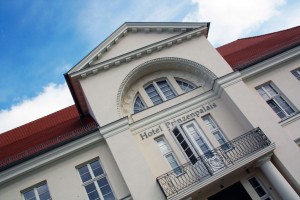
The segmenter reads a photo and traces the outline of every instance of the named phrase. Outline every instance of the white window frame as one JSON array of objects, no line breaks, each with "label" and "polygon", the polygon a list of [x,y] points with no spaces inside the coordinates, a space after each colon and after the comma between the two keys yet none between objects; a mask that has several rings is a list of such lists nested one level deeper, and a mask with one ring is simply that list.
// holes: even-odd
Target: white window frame
[{"label": "white window frame", "polygon": [[157,83],[157,82],[162,81],[166,81],[166,82],[168,85],[170,89],[171,89],[175,96],[174,98],[178,95],[173,87],[170,83],[167,78],[163,79],[160,79],[152,81],[149,83],[145,85],[144,89],[146,93],[150,99],[151,101],[154,105],[158,105],[159,104],[154,104],[152,100],[146,90],[146,88],[152,84],[158,94],[162,100],[162,102],[169,100],[171,99],[167,99],[163,92],[161,90]]},{"label": "white window frame", "polygon": [[[266,83],[261,85],[257,87],[256,88],[256,89],[259,94],[266,102],[276,114],[277,116],[283,120],[292,116],[296,113],[296,110],[293,105],[292,107],[290,102],[286,100],[285,96],[282,93],[273,83],[269,82]],[[293,112],[290,114],[288,114],[286,110],[277,102],[276,97],[278,97],[282,99],[288,106]],[[269,102],[270,102],[274,103],[279,110],[285,115],[284,117],[280,117],[278,113],[276,113],[273,109],[268,103]],[[268,92],[265,87],[268,86],[277,94],[275,95],[273,95]],[[266,98],[259,93],[259,90],[263,90],[263,91],[267,96]]]},{"label": "white window frame", "polygon": [[[183,173],[182,169],[180,167],[181,165],[172,149],[171,148],[166,139],[164,136],[160,136],[162,137],[155,138],[155,140],[161,152],[164,157],[164,158],[169,165],[175,173],[177,175],[179,175]],[[174,159],[175,163],[176,161],[177,167],[173,168],[173,167],[167,158],[168,155],[171,155]],[[163,141],[164,145],[166,146],[166,150],[168,151],[164,152],[163,151],[163,150],[159,144],[159,141]]]},{"label": "white window frame", "polygon": [[291,72],[299,81],[300,79],[300,66],[299,68],[292,70]]},{"label": "white window frame", "polygon": [[[147,107],[147,106],[145,102],[139,93],[138,92],[134,99],[133,104],[132,108],[133,106],[133,111],[134,115],[136,113],[138,113],[148,108]],[[141,98],[140,99],[144,106],[144,109],[141,110],[137,112],[135,112],[135,105],[137,98]]]},{"label": "white window frame", "polygon": [[[272,200],[273,200],[272,196],[269,194],[268,189],[267,191],[265,187],[257,177],[254,176],[250,178],[249,177],[248,181],[251,186],[255,191],[256,193],[260,198],[262,200],[264,200],[268,198]],[[254,186],[250,183],[250,179],[254,179],[258,182],[259,186],[257,187],[261,187],[266,194],[262,196],[259,196],[259,195],[257,191],[256,192],[256,188],[254,188]]]},{"label": "white window frame", "polygon": [[[175,78],[175,80],[182,92],[185,93],[189,92],[197,88],[198,87],[194,84],[190,82],[183,79],[177,78]],[[180,81],[192,86],[193,88],[194,86],[194,88],[187,91],[183,90],[179,83],[176,81]]]},{"label": "white window frame", "polygon": [[[208,114],[204,116],[203,115],[202,119],[210,131],[214,136],[220,145],[221,148],[225,151],[231,150],[230,149],[230,145],[229,145],[227,137],[225,135],[217,123],[211,115],[212,114]],[[225,142],[221,143],[220,142],[217,137],[217,135]]]},{"label": "white window frame", "polygon": [[[115,194],[105,171],[101,162],[100,159],[94,159],[84,163],[77,167],[77,169],[80,179],[82,182],[82,186],[85,188],[88,185],[92,183],[94,183],[96,190],[101,200],[105,199],[104,198],[99,185],[97,181],[103,178],[107,178],[106,179],[114,197],[116,198]],[[91,163],[96,162],[94,161],[98,161],[103,171],[103,174],[99,175],[100,176],[95,176],[93,171],[91,167]],[[83,182],[83,181],[81,178],[81,176],[79,170],[81,168],[85,166],[87,166],[90,176],[91,174],[91,179],[90,179],[87,181]],[[89,199],[88,193],[86,191],[87,199]]]},{"label": "white window frame", "polygon": [[48,190],[47,190],[49,194],[50,198],[50,199],[47,200],[52,200],[52,199],[48,185],[46,181],[44,181],[42,182],[37,184],[24,190],[20,193],[22,193],[23,200],[26,200],[24,194],[32,190],[33,190],[34,194],[36,200],[40,200],[40,198],[37,188],[43,185],[46,185]]},{"label": "white window frame", "polygon": [[[201,138],[204,142],[204,143],[208,148],[208,149],[210,152],[213,148],[210,142],[207,137],[199,126],[197,122],[193,120],[191,121],[181,125],[182,128],[189,138],[193,145],[199,153],[201,155],[203,155],[207,157],[211,157],[208,154],[209,152],[204,153],[201,149],[200,147],[188,129],[188,126],[192,125],[195,128],[196,132]],[[213,152],[212,155],[213,157]]]}]

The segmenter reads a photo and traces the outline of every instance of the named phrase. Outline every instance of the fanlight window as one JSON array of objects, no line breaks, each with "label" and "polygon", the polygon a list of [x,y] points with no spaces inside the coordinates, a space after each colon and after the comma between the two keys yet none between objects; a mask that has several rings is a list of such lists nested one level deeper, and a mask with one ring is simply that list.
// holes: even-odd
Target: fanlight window
[{"label": "fanlight window", "polygon": [[176,80],[176,81],[180,87],[184,92],[188,92],[196,88],[195,86],[190,83],[188,83],[184,81],[180,80]]},{"label": "fanlight window", "polygon": [[140,96],[137,96],[134,103],[134,113],[137,113],[145,109],[146,108]]},{"label": "fanlight window", "polygon": [[169,84],[166,80],[163,80],[159,81],[155,81],[147,86],[145,89],[147,93],[154,105],[156,105],[162,103],[162,102],[173,98],[177,96],[176,95],[174,91],[172,89]]}]

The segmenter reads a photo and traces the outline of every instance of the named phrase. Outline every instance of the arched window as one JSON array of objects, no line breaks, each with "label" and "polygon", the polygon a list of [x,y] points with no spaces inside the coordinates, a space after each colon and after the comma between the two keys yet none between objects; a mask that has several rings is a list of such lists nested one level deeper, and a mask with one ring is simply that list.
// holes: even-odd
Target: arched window
[{"label": "arched window", "polygon": [[176,97],[176,93],[173,90],[169,84],[166,80],[161,80],[159,81],[154,81],[146,87],[145,86],[145,90],[153,103],[155,105],[162,103],[162,102],[173,98]]},{"label": "arched window", "polygon": [[137,113],[145,109],[146,108],[145,105],[142,100],[140,96],[138,94],[137,96],[134,103],[134,113]]},{"label": "arched window", "polygon": [[180,87],[184,92],[187,92],[192,90],[196,88],[194,85],[185,81],[180,80],[176,80],[176,81]]}]

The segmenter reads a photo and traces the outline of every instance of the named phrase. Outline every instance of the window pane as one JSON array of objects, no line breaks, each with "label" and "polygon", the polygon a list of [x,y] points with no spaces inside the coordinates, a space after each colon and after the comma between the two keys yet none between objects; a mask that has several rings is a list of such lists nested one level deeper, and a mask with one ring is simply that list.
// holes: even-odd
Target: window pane
[{"label": "window pane", "polygon": [[186,82],[178,80],[176,80],[176,81],[180,87],[181,87],[182,91],[187,92],[192,90],[196,87]]},{"label": "window pane", "polygon": [[145,107],[140,97],[138,95],[137,97],[134,104],[134,113],[140,112],[141,111],[145,109]]},{"label": "window pane", "polygon": [[45,184],[40,186],[37,188],[37,189],[40,199],[41,200],[47,200],[51,199],[50,194],[48,190],[48,188],[47,184]]},{"label": "window pane", "polygon": [[152,101],[154,105],[155,105],[159,104],[163,102],[161,98],[155,88],[151,83],[149,86],[145,88],[146,91],[148,95]]},{"label": "window pane", "polygon": [[93,200],[100,199],[99,195],[94,184],[95,183],[92,183],[86,186],[85,187],[87,193],[90,200]]},{"label": "window pane", "polygon": [[100,164],[98,160],[94,162],[93,162],[90,164],[93,171],[95,177],[102,175],[104,173],[102,167],[101,168]]},{"label": "window pane", "polygon": [[115,198],[113,194],[114,193],[110,193],[104,196],[104,200],[115,200]]},{"label": "window pane", "polygon": [[176,96],[175,94],[167,82],[168,81],[163,80],[165,81],[160,81],[156,82],[159,87],[165,96],[167,100],[174,98]]},{"label": "window pane", "polygon": [[35,200],[36,199],[35,196],[34,191],[32,190],[29,191],[24,193],[24,196],[25,200]]},{"label": "window pane", "polygon": [[49,192],[46,192],[40,195],[39,196],[40,200],[51,200],[51,198]]},{"label": "window pane", "polygon": [[87,166],[84,166],[78,169],[81,177],[82,181],[85,182],[91,179],[92,178],[89,171]]}]

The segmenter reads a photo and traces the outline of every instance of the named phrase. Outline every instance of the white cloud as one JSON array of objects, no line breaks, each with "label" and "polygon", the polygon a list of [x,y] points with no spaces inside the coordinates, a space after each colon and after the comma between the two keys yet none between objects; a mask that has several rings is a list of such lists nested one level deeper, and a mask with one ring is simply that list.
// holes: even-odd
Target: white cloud
[{"label": "white cloud", "polygon": [[286,3],[285,0],[229,0],[225,1],[221,0],[191,0],[197,5],[198,9],[188,14],[182,21],[204,21],[211,22],[210,33],[208,38],[213,44],[218,45],[230,42],[246,35],[258,29],[261,25],[269,20],[271,20],[280,14],[279,10],[280,6],[282,6]]},{"label": "white cloud", "polygon": [[30,99],[25,99],[20,103],[16,105],[13,105],[10,109],[0,110],[0,118],[1,124],[0,129],[0,133],[7,131],[16,127],[24,124],[52,113],[68,106],[74,104],[72,97],[66,84],[57,84],[51,83],[45,87],[41,93],[35,97]]}]

